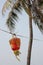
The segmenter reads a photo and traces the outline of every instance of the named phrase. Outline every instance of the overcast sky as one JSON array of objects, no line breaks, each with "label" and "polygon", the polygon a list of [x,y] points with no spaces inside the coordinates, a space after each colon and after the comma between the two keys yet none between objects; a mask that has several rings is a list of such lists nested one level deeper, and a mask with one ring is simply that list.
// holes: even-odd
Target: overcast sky
[{"label": "overcast sky", "polygon": [[[5,64],[10,65],[14,65],[12,64],[17,65],[26,65],[27,59],[28,43],[29,45],[28,41],[29,42],[29,19],[27,18],[29,18],[27,14],[26,14],[24,10],[23,11],[21,15],[19,14],[18,13],[19,16],[18,23],[16,23],[15,29],[16,27],[15,32],[15,33],[23,36],[27,36],[28,38],[26,38],[20,37],[21,41],[21,46],[20,50],[21,54],[19,57],[21,61],[20,62],[18,61],[13,53],[13,52],[10,47],[9,42],[10,37],[11,39],[11,35],[0,30],[0,65],[7,65]],[[33,39],[34,37],[32,49],[31,60],[31,65],[43,65],[43,36],[36,25],[35,25],[33,21]],[[2,16],[2,7],[5,1],[6,0],[0,0],[0,28],[8,31],[8,29],[5,22],[6,22],[6,17],[7,19],[6,15],[4,16]],[[38,39],[41,41],[36,40],[34,39]]]}]

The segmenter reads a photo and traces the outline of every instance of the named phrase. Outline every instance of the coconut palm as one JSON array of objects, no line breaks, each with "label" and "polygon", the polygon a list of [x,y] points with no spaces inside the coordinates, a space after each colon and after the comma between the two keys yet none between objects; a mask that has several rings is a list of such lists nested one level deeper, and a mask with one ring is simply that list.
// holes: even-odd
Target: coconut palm
[{"label": "coconut palm", "polygon": [[11,8],[11,12],[10,10],[8,18],[6,22],[6,23],[11,33],[12,31],[15,27],[15,22],[16,24],[15,19],[17,22],[18,17],[19,17],[17,12],[21,13],[22,9],[23,8],[29,17],[29,24],[30,32],[29,30],[30,34],[30,37],[28,50],[27,63],[27,65],[30,65],[31,55],[32,45],[33,37],[33,33],[32,24],[32,20],[33,18],[35,25],[36,23],[38,27],[43,34],[43,0],[7,0],[4,5],[2,10],[2,14],[4,14],[6,11],[6,9]]}]

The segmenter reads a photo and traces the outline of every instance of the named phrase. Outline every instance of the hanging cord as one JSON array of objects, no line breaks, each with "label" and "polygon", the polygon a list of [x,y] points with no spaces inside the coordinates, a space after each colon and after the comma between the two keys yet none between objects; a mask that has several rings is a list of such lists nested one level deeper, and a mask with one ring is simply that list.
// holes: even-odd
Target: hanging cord
[{"label": "hanging cord", "polygon": [[[14,33],[9,32],[0,28],[1,31],[11,34],[15,36],[21,36],[19,37],[29,38],[29,37],[21,35],[17,35]],[[43,40],[38,39],[34,38],[33,40],[42,41],[43,41]]]}]

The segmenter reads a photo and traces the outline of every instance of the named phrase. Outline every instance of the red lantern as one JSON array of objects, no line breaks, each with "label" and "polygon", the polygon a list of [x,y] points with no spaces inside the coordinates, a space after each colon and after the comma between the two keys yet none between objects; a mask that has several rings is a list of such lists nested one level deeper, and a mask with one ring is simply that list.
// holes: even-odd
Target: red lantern
[{"label": "red lantern", "polygon": [[13,51],[21,49],[20,48],[20,38],[14,37],[16,38],[13,38],[9,40],[11,47]]},{"label": "red lantern", "polygon": [[11,47],[11,48],[13,51],[17,59],[20,61],[20,59],[16,56],[20,56],[18,55],[21,54],[19,50],[20,49],[20,45],[21,41],[20,38],[14,37],[13,38],[9,40]]}]

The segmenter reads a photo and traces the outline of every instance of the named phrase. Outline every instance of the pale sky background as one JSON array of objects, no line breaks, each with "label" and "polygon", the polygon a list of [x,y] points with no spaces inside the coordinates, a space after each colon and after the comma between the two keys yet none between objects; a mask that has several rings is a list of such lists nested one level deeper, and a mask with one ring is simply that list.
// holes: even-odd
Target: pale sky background
[{"label": "pale sky background", "polygon": [[[21,50],[21,55],[19,56],[21,61],[20,62],[18,61],[13,53],[13,52],[10,47],[9,42],[10,37],[11,39],[11,35],[0,30],[0,65],[26,65],[27,60],[27,56],[28,46],[29,38],[26,38],[20,37],[21,41],[21,47],[20,52]],[[32,52],[31,59],[31,65],[43,65],[43,41],[33,40]],[[27,14],[26,14],[24,10],[23,11],[21,15],[19,13],[19,17],[18,24],[17,22],[15,29],[16,27],[15,32],[15,33],[20,35],[29,37],[29,26],[28,22],[29,24],[29,19],[27,18],[29,18]],[[8,29],[5,22],[6,22],[6,20],[7,16],[5,15],[6,16],[2,16],[2,7],[5,1],[6,0],[0,0],[0,28],[8,31]],[[34,23],[33,21],[33,38],[36,39],[43,40],[43,33],[42,35],[38,28]]]}]

